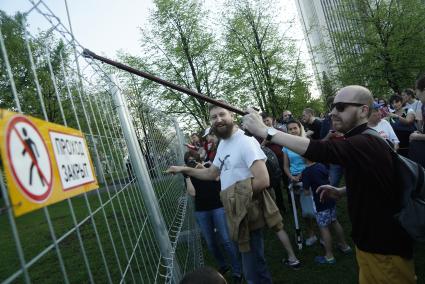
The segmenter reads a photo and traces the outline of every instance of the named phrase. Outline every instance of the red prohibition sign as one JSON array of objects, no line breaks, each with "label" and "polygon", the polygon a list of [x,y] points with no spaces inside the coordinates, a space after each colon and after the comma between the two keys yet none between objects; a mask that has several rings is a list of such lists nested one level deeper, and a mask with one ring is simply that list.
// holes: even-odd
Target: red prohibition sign
[{"label": "red prohibition sign", "polygon": [[[12,174],[15,180],[26,197],[35,202],[40,203],[44,202],[50,195],[52,190],[52,183],[53,175],[51,161],[47,147],[40,133],[35,125],[30,120],[23,116],[17,115],[12,118],[8,123],[6,134],[6,147],[8,159]],[[24,179],[29,169],[29,185]],[[38,180],[41,185],[32,185],[32,181]],[[27,155],[30,159],[30,164],[26,165],[28,160]],[[23,168],[22,162],[28,167]],[[41,159],[44,165],[39,164]],[[17,145],[20,150],[16,151]],[[38,143],[34,143],[35,139]],[[11,151],[13,147],[15,151]]]}]

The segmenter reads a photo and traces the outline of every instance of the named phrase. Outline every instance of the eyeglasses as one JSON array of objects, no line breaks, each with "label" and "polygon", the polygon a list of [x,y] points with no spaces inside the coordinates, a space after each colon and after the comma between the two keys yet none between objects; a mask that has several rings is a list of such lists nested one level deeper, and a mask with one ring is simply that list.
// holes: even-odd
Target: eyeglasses
[{"label": "eyeglasses", "polygon": [[362,106],[366,104],[355,103],[343,102],[332,103],[330,109],[333,110],[334,108],[339,112],[344,112],[345,108],[349,106]]}]

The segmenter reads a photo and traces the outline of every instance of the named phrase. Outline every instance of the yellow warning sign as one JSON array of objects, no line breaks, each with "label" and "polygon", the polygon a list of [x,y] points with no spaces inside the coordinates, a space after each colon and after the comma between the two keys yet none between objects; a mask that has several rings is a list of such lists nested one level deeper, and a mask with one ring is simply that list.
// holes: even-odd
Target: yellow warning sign
[{"label": "yellow warning sign", "polygon": [[84,136],[80,131],[60,125],[9,111],[0,109],[0,153],[6,176],[8,190],[15,216],[19,216],[34,210],[79,194],[98,188],[98,185],[92,162]]}]

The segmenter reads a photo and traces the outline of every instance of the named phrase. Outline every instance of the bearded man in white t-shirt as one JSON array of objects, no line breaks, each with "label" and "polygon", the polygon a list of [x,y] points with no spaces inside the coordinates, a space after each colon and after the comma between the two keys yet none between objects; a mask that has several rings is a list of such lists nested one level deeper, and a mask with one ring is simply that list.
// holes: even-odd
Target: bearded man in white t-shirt
[{"label": "bearded man in white t-shirt", "polygon": [[378,104],[374,102],[371,114],[368,120],[368,127],[369,127],[377,131],[381,137],[385,139],[390,141],[393,145],[395,150],[397,150],[400,142],[393,129],[390,123],[386,120],[381,118],[380,107],[382,107]]},{"label": "bearded man in white t-shirt", "polygon": [[[251,178],[252,188],[254,194],[262,191],[269,186],[269,177],[265,162],[266,157],[259,144],[255,138],[247,136],[238,127],[234,122],[234,114],[221,107],[210,105],[210,121],[212,126],[212,130],[221,141],[217,149],[217,153],[211,167],[202,169],[198,169],[180,166],[172,166],[166,171],[170,173],[182,173],[203,180],[213,180],[220,176],[221,186],[221,190],[226,190],[237,182]],[[267,267],[264,255],[264,242],[261,228],[249,232],[250,242],[250,251],[246,252],[241,252],[244,277],[248,283],[272,283],[270,274]]]}]

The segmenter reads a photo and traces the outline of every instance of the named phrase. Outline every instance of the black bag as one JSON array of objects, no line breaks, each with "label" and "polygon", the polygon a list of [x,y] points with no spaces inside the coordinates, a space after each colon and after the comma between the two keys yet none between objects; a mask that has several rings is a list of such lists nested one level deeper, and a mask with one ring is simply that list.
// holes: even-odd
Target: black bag
[{"label": "black bag", "polygon": [[[424,242],[425,240],[425,169],[417,163],[396,153],[391,147],[388,147],[391,151],[395,164],[396,169],[399,174],[399,183],[402,188],[401,210],[394,216],[399,223],[409,235],[413,239],[417,241]],[[382,138],[374,129],[367,129],[362,133],[376,136],[382,139]]]},{"label": "black bag", "polygon": [[269,175],[271,185],[272,184],[280,182],[282,178],[282,171],[280,168],[278,159],[276,155],[270,148],[263,146],[261,147],[267,158],[266,165]]},{"label": "black bag", "polygon": [[409,144],[408,158],[416,162],[421,165],[425,168],[425,140],[411,140]]}]

